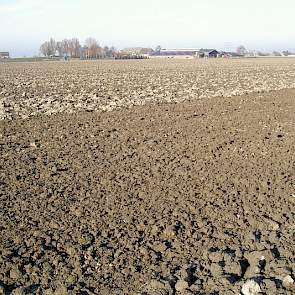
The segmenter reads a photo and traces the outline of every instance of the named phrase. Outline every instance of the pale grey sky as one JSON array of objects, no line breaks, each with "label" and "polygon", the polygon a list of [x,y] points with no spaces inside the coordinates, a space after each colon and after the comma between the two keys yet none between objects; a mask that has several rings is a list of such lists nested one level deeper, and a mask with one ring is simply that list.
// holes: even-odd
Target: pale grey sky
[{"label": "pale grey sky", "polygon": [[238,45],[243,44],[249,49],[270,50],[276,49],[280,50],[284,49],[295,50],[295,0],[249,0],[245,1],[235,0],[144,0],[22,0],[0,0],[0,51],[10,51],[13,56],[20,56],[38,54],[40,44],[51,37],[58,39],[74,37],[79,37],[81,44],[89,36],[95,37],[102,45],[113,45],[118,48],[130,46],[139,46],[154,47],[159,44],[166,48],[189,47],[215,47],[219,49],[235,49]]}]

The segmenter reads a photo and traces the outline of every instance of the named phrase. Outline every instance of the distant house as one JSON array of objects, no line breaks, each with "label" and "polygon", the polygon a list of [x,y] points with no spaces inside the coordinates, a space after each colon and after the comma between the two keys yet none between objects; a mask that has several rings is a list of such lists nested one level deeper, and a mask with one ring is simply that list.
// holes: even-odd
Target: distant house
[{"label": "distant house", "polygon": [[215,58],[219,56],[219,52],[215,49],[200,49],[197,53],[197,57],[202,58]]},{"label": "distant house", "polygon": [[0,52],[0,59],[5,59],[10,57],[9,52]]}]

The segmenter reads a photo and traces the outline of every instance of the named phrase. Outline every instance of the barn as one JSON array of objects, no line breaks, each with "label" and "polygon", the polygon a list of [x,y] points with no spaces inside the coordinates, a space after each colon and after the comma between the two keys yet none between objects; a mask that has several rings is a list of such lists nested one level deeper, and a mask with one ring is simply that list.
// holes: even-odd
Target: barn
[{"label": "barn", "polygon": [[202,58],[215,58],[221,55],[220,54],[216,49],[201,49],[189,48],[187,49],[161,49],[160,51],[151,53],[150,57],[156,57],[177,58],[197,58],[195,57]]},{"label": "barn", "polygon": [[219,52],[215,49],[200,49],[197,53],[197,57],[202,58],[215,58],[219,56]]},{"label": "barn", "polygon": [[189,48],[185,48],[187,49],[162,49],[158,52],[154,52],[149,56],[153,57],[157,57],[176,58],[191,58],[195,57],[199,49]]}]

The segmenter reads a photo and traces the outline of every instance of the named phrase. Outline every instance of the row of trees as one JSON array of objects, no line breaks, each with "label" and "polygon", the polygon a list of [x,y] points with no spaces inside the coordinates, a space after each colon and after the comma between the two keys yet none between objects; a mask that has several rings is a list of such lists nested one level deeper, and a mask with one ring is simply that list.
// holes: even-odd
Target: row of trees
[{"label": "row of trees", "polygon": [[246,56],[244,55],[253,56],[287,56],[295,54],[287,50],[281,52],[275,51],[272,52],[272,53],[257,51],[246,50],[248,49],[244,48],[246,47],[242,45],[238,47],[236,51],[239,55]]},{"label": "row of trees", "polygon": [[61,41],[55,41],[52,37],[50,40],[45,42],[40,46],[40,50],[41,54],[47,57],[57,56],[61,57],[84,58],[110,58],[116,56],[116,51],[114,47],[109,47],[107,46],[101,47],[98,42],[95,38],[87,38],[83,47],[80,43],[79,39],[75,38],[68,39],[64,39]]}]

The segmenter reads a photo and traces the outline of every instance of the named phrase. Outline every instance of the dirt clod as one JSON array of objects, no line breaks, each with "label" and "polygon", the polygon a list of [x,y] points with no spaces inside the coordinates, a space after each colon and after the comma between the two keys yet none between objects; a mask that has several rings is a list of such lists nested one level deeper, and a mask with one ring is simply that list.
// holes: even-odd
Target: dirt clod
[{"label": "dirt clod", "polygon": [[246,284],[243,284],[241,292],[245,295],[255,295],[260,293],[261,289],[258,283],[253,280],[249,280],[244,283]]}]

